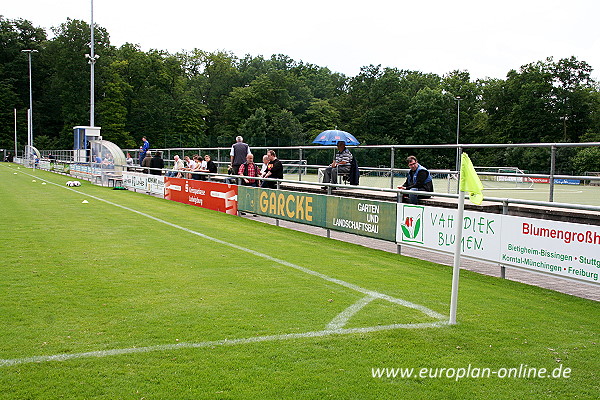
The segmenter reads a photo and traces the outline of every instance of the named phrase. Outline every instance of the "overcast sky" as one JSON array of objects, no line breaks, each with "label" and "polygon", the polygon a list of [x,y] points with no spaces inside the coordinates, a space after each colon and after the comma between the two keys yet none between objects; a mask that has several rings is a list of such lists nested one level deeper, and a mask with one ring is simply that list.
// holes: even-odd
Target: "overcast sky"
[{"label": "overcast sky", "polygon": [[[144,52],[152,48],[175,52],[197,48],[208,51],[225,50],[242,57],[246,54],[268,58],[273,54],[284,54],[297,61],[319,65],[350,76],[358,75],[361,67],[370,64],[444,74],[456,69],[469,71],[472,78],[505,78],[508,70],[552,56],[556,59],[574,56],[595,68],[593,76],[599,79],[600,57],[599,0],[506,0],[500,1],[470,0],[372,0],[366,1],[344,0],[306,0],[293,2],[282,0],[235,0],[223,1],[171,0],[167,1],[113,0],[94,0],[94,22],[108,30],[113,45],[119,46],[126,42],[137,43]],[[0,13],[7,19],[24,18],[48,30],[71,18],[90,22],[91,0],[6,0],[0,8]]]}]

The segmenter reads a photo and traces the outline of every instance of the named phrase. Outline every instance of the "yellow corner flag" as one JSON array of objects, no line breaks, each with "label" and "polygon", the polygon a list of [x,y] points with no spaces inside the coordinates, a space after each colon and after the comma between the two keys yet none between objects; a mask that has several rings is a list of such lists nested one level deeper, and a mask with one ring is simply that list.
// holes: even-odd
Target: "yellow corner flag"
[{"label": "yellow corner flag", "polygon": [[483,186],[476,172],[470,159],[466,153],[462,153],[460,177],[460,185],[459,187],[460,191],[468,192],[470,196],[470,201],[475,204],[480,205],[483,199]]}]

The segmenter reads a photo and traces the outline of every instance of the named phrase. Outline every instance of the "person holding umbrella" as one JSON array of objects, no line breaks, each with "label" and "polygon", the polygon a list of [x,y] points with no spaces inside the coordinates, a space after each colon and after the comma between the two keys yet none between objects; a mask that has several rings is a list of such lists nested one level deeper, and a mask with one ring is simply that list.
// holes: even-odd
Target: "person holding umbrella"
[{"label": "person holding umbrella", "polygon": [[323,183],[332,183],[337,184],[337,176],[340,174],[346,174],[350,172],[350,168],[353,157],[352,153],[346,148],[346,143],[343,141],[337,141],[337,152],[334,161],[325,169],[323,179]]}]

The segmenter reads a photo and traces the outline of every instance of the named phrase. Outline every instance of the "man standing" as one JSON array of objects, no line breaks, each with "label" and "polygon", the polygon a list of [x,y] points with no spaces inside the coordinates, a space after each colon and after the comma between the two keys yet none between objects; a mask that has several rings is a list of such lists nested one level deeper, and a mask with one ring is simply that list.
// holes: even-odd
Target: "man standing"
[{"label": "man standing", "polygon": [[244,143],[242,136],[236,136],[236,143],[233,144],[230,153],[230,157],[231,159],[230,166],[232,169],[234,174],[237,174],[240,166],[246,162],[246,156],[251,153],[251,151],[248,144]]},{"label": "man standing", "polygon": [[[269,159],[269,162],[267,166],[267,171],[264,177],[266,178],[279,179],[283,179],[283,166],[280,160],[278,159],[274,150],[268,150],[267,155]],[[262,186],[264,188],[269,188],[276,189],[276,181],[263,181]]]},{"label": "man standing", "polygon": [[146,154],[150,147],[150,144],[146,137],[142,137],[142,146],[140,146],[139,163],[141,166]]},{"label": "man standing", "polygon": [[323,183],[337,183],[337,177],[339,173],[345,174],[350,172],[350,164],[353,157],[350,151],[347,149],[344,141],[337,141],[337,147],[338,151],[333,162],[325,169],[323,179]]},{"label": "man standing", "polygon": [[141,163],[141,166],[144,167],[143,171],[144,173],[149,174],[150,172],[149,168],[151,168],[151,166],[152,158],[150,150],[145,153],[145,156]]},{"label": "man standing", "polygon": [[[409,170],[406,181],[403,186],[399,186],[398,189],[417,191],[434,192],[432,178],[430,172],[424,167],[419,164],[415,156],[409,156],[406,160],[408,164]],[[418,204],[419,197],[428,198],[432,196],[420,196],[413,194],[408,194],[410,195],[403,194],[403,201],[408,199],[411,204]]]},{"label": "man standing", "polygon": [[164,160],[162,159],[161,152],[157,151],[154,156],[151,160],[150,165],[152,169],[150,173],[154,175],[162,175],[162,170],[164,167]]}]

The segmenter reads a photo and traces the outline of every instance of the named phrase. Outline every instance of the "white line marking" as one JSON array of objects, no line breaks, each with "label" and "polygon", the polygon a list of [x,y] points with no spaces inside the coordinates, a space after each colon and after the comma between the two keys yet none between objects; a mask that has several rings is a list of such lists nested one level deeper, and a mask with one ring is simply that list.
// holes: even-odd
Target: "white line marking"
[{"label": "white line marking", "polygon": [[[50,361],[59,361],[87,357],[101,357],[113,355],[136,353],[184,348],[192,348],[268,341],[323,336],[339,334],[361,333],[403,328],[408,329],[441,327],[448,324],[446,316],[421,305],[374,291],[369,290],[353,284],[268,255],[263,253],[212,237],[172,223],[143,212],[67,187],[35,176],[26,172],[21,172],[27,175],[42,180],[51,184],[140,215],[169,226],[176,228],[222,245],[236,249],[297,270],[366,295],[366,296],[336,316],[327,326],[325,330],[293,334],[272,335],[259,337],[194,343],[181,343],[169,345],[162,345],[68,354],[62,354],[47,356],[37,356],[26,358],[0,360],[0,366],[8,366],[27,363]],[[435,322],[414,324],[394,324],[390,325],[347,329],[342,328],[350,318],[374,299],[380,299],[420,311],[429,316],[440,321]]]},{"label": "white line marking", "polygon": [[237,339],[227,339],[215,341],[210,341],[194,343],[182,343],[140,347],[116,349],[86,352],[79,353],[63,354],[12,359],[4,359],[0,360],[0,367],[31,363],[37,363],[53,361],[63,361],[82,358],[114,356],[119,355],[183,349],[192,348],[201,348],[219,346],[224,346],[265,342],[329,336],[336,335],[343,335],[357,333],[366,333],[389,330],[400,329],[412,329],[435,328],[448,325],[448,321],[440,321],[436,322],[415,324],[397,324],[359,328],[315,331],[309,332],[262,336]]},{"label": "white line marking", "polygon": [[343,311],[339,314],[326,326],[326,330],[331,330],[333,331],[342,329],[346,324],[350,318],[364,308],[368,304],[376,299],[370,296],[366,296],[355,303]]}]

